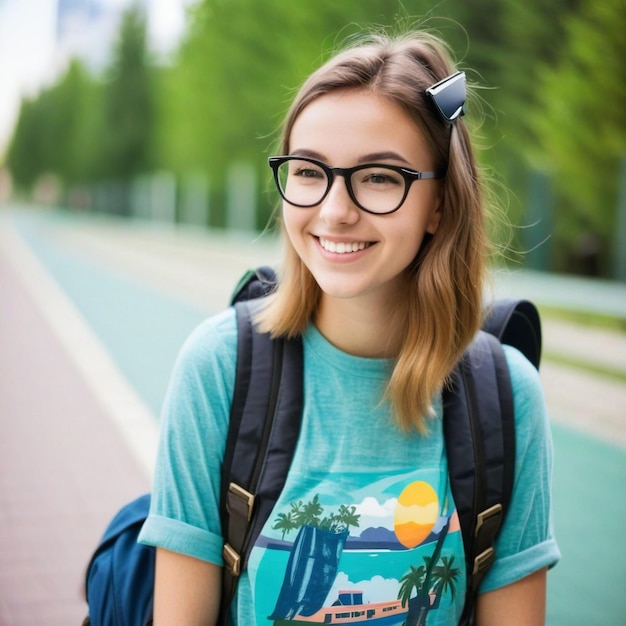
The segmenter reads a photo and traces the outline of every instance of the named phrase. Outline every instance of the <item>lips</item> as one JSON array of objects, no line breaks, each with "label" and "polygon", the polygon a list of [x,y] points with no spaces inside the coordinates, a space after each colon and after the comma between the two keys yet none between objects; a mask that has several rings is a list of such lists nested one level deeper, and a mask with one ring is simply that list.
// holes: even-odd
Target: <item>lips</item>
[{"label": "lips", "polygon": [[318,241],[323,249],[329,252],[339,254],[349,254],[363,250],[371,245],[371,243],[362,241],[358,242],[339,242],[331,241],[319,236]]}]

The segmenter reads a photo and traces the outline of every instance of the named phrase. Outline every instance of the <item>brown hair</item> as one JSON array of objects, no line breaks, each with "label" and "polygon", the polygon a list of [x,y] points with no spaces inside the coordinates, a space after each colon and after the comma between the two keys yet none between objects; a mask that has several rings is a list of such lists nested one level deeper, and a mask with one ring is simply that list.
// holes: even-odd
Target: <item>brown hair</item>
[{"label": "brown hair", "polygon": [[[428,33],[417,32],[394,39],[377,35],[336,55],[308,78],[297,94],[285,119],[282,135],[282,154],[289,154],[289,139],[294,122],[306,106],[317,98],[337,89],[359,88],[389,99],[402,107],[425,135],[434,157],[436,167],[447,170],[443,186],[441,221],[435,235],[423,245],[407,275],[404,306],[399,305],[403,341],[386,392],[394,407],[398,424],[406,430],[412,426],[422,432],[426,431],[425,417],[432,414],[432,399],[442,387],[455,364],[480,326],[482,295],[485,267],[486,239],[484,230],[483,195],[478,169],[465,123],[459,119],[452,130],[436,114],[424,95],[426,89],[455,71],[448,49],[442,40]],[[260,329],[276,336],[294,336],[302,333],[315,313],[320,295],[320,288],[285,236],[285,257],[278,288],[259,317]]]}]

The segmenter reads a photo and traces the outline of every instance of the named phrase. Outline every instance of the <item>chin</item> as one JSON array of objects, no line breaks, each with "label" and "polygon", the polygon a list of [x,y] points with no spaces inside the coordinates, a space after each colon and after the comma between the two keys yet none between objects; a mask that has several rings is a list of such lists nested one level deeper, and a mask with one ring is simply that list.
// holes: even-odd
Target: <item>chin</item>
[{"label": "chin", "polygon": [[336,299],[348,299],[356,297],[360,295],[359,291],[352,288],[345,287],[347,288],[340,287],[336,285],[329,285],[319,284],[321,290],[324,296]]},{"label": "chin", "polygon": [[387,290],[381,285],[361,280],[356,276],[331,277],[324,276],[315,278],[323,294],[328,297],[339,300],[346,300],[373,296],[380,297],[387,297]]},{"label": "chin", "polygon": [[321,277],[315,276],[316,282],[325,296],[340,299],[344,299],[356,297],[361,294],[361,288],[357,285],[355,280],[348,278],[339,279],[328,277]]}]

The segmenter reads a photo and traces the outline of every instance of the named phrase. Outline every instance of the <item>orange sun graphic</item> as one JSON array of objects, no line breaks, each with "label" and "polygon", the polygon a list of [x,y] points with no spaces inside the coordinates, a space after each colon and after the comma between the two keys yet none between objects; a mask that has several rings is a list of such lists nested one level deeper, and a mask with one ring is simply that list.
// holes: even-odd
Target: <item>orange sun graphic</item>
[{"label": "orange sun graphic", "polygon": [[394,531],[399,542],[407,548],[415,548],[430,534],[439,516],[439,504],[437,495],[431,485],[423,481],[417,481],[408,485],[401,493],[398,499],[394,515]]}]

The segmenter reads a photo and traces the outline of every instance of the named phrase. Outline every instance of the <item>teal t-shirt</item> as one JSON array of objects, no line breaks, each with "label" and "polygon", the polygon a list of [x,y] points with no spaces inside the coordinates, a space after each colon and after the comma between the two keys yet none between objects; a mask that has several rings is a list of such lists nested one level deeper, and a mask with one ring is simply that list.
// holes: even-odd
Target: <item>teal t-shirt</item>
[{"label": "teal t-shirt", "polygon": [[[247,571],[241,577],[231,617],[235,626],[342,623],[402,624],[410,611],[426,611],[428,625],[457,625],[464,604],[465,586],[464,550],[457,513],[450,489],[439,399],[427,437],[400,431],[395,425],[389,403],[380,400],[393,363],[388,360],[353,357],[333,347],[312,324],[304,335],[304,405],[301,432],[285,487],[252,551]],[[151,511],[141,533],[140,541],[222,565],[222,540],[219,515],[220,476],[235,376],[237,333],[233,308],[204,322],[185,343],[175,367],[164,406],[161,439],[155,475]],[[505,348],[511,372],[516,415],[516,477],[510,508],[496,545],[497,560],[483,582],[481,592],[503,587],[557,561],[560,555],[552,533],[550,493],[552,445],[544,401],[537,372],[516,349]]]}]

